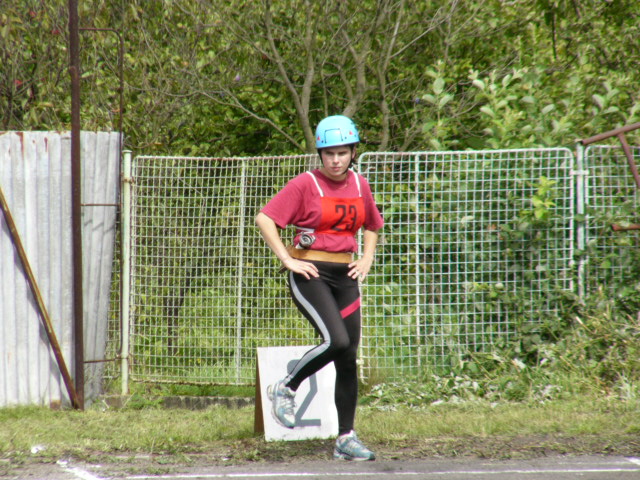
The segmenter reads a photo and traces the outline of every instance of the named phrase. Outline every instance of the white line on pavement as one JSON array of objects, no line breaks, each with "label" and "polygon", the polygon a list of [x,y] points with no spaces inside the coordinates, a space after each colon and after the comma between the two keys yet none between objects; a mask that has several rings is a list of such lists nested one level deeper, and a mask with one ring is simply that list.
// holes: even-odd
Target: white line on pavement
[{"label": "white line on pavement", "polygon": [[419,476],[426,478],[433,476],[440,477],[454,475],[471,475],[475,476],[484,475],[511,475],[518,474],[522,475],[535,474],[568,474],[601,473],[636,472],[640,472],[640,468],[577,468],[555,469],[540,469],[522,470],[518,469],[502,470],[460,470],[425,472],[309,472],[296,472],[252,473],[246,472],[221,474],[213,473],[154,475],[139,475],[126,477],[127,480],[169,480],[235,478],[276,478],[291,477],[295,478],[310,477],[318,478],[325,477],[356,477],[360,478],[384,476],[388,478],[396,476],[400,477]]},{"label": "white line on pavement", "polygon": [[93,475],[93,474],[77,467],[69,467],[67,461],[63,460],[60,460],[56,463],[60,466],[66,471],[70,473],[76,477],[81,480],[106,480],[101,477]]}]

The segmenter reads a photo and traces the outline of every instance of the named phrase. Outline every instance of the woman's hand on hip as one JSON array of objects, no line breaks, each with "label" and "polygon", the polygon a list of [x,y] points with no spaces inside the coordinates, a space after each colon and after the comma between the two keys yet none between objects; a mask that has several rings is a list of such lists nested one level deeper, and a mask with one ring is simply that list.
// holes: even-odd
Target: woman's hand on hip
[{"label": "woman's hand on hip", "polygon": [[283,266],[287,269],[295,273],[303,275],[306,279],[310,279],[312,277],[319,277],[318,269],[314,264],[309,262],[300,260],[291,257],[282,261]]},{"label": "woman's hand on hip", "polygon": [[348,276],[354,279],[358,279],[363,282],[365,278],[368,274],[372,266],[373,260],[366,257],[363,257],[349,264],[349,269]]}]

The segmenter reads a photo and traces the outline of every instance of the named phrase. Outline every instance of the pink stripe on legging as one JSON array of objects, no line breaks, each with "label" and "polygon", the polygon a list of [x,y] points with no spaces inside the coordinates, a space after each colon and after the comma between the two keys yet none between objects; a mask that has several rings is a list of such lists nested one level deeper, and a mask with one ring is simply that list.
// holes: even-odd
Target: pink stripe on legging
[{"label": "pink stripe on legging", "polygon": [[341,310],[341,314],[342,318],[346,318],[358,309],[359,309],[361,305],[361,301],[359,297],[358,299],[348,306]]}]

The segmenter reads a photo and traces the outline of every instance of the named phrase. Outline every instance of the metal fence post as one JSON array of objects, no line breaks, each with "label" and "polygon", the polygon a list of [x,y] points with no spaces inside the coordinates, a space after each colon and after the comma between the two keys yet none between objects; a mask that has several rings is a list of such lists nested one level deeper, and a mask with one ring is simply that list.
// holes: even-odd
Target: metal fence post
[{"label": "metal fence post", "polygon": [[[587,171],[584,162],[584,154],[585,148],[580,142],[576,146],[576,169],[572,172],[575,176],[576,196],[575,212],[581,221],[576,222],[576,242],[578,251],[584,252],[586,247],[586,231],[584,215],[586,215],[587,191],[585,181]],[[579,261],[577,269],[577,292],[580,300],[584,300],[585,288],[585,266],[589,258],[583,255]]]},{"label": "metal fence post", "polygon": [[421,308],[423,304],[423,300],[421,296],[423,268],[421,268],[420,255],[422,237],[420,217],[420,195],[421,191],[420,176],[420,154],[414,156],[414,202],[415,214],[414,218],[415,228],[415,237],[414,241],[415,255],[415,275],[416,279],[415,292],[415,318],[417,357],[417,367],[422,366],[423,347],[421,322],[423,317]]},{"label": "metal fence post", "polygon": [[125,150],[123,155],[122,198],[121,221],[121,299],[122,304],[121,309],[121,350],[120,354],[121,362],[121,391],[122,395],[126,395],[130,392],[128,386],[129,380],[129,372],[130,306],[131,274],[130,270],[131,262],[131,194],[132,174],[131,151]]},{"label": "metal fence post", "polygon": [[245,220],[246,200],[246,190],[245,186],[246,180],[246,161],[241,159],[241,175],[240,179],[241,191],[240,195],[239,236],[239,243],[238,248],[239,252],[238,263],[237,298],[236,323],[236,381],[239,382],[241,378],[242,354],[242,317],[243,295],[244,259],[244,241],[246,226]]}]

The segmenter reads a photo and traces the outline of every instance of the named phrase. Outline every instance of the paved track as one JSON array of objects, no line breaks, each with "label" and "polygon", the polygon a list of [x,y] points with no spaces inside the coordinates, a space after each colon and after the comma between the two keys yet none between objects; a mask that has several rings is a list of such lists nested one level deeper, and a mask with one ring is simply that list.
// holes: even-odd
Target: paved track
[{"label": "paved track", "polygon": [[38,470],[21,472],[16,478],[26,478],[44,480],[109,480],[113,478],[129,480],[203,480],[224,479],[247,480],[279,479],[304,480],[314,479],[321,480],[367,479],[402,480],[414,479],[471,480],[562,480],[579,478],[583,480],[623,480],[640,479],[640,458],[585,456],[581,457],[553,457],[528,460],[488,461],[477,459],[433,459],[402,461],[384,461],[352,463],[331,461],[323,462],[280,464],[258,464],[223,467],[184,467],[180,473],[162,474],[123,475],[121,470],[112,478],[105,466],[59,462],[55,464],[33,466]]}]

